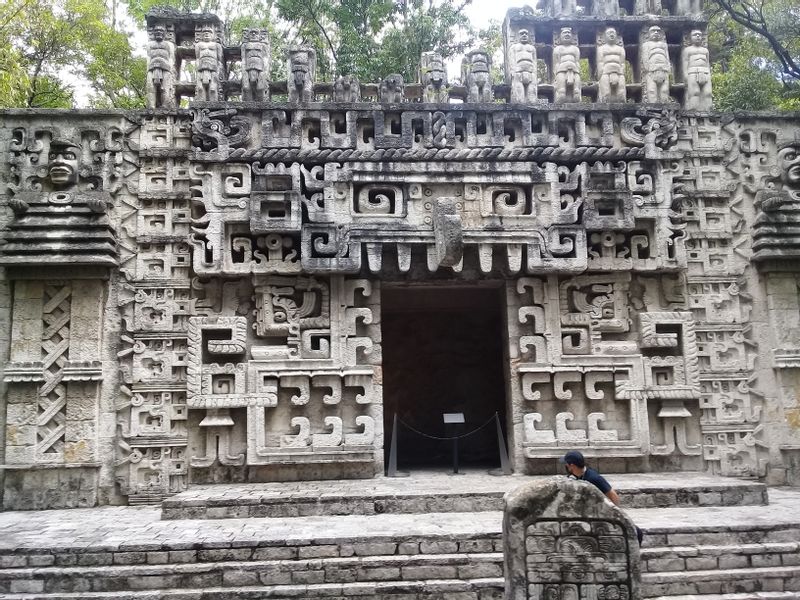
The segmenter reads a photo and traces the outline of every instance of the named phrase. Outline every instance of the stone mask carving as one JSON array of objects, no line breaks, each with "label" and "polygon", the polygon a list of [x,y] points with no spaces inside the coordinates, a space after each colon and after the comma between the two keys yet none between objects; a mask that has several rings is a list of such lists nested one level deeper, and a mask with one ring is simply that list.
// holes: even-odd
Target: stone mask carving
[{"label": "stone mask carving", "polygon": [[77,183],[78,177],[80,147],[70,141],[54,140],[51,144],[49,153],[48,172],[48,176],[52,184],[56,188],[63,188],[71,186]]}]

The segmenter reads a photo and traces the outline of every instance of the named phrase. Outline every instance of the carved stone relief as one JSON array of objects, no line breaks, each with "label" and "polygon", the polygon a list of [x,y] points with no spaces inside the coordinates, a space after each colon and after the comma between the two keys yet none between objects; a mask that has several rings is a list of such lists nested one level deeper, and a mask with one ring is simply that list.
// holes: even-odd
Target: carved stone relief
[{"label": "carved stone relief", "polygon": [[[505,286],[509,428],[515,469],[541,473],[568,445],[611,460],[621,469],[707,469],[726,475],[792,481],[788,455],[797,444],[800,288],[796,269],[800,182],[798,124],[781,116],[723,118],[711,111],[705,30],[697,3],[638,3],[631,18],[614,2],[597,0],[586,5],[551,2],[548,17],[513,8],[504,23],[505,85],[493,85],[491,57],[484,49],[466,53],[460,81],[448,81],[440,55],[423,53],[418,83],[391,74],[379,82],[360,82],[350,75],[319,83],[313,49],[291,48],[286,82],[270,81],[271,51],[262,30],[246,30],[240,46],[228,45],[216,17],[156,10],[148,16],[147,111],[97,115],[9,113],[1,136],[3,200],[7,206],[0,259],[16,296],[6,311],[12,347],[2,375],[8,386],[5,461],[21,475],[9,505],[22,506],[38,497],[38,469],[55,469],[91,481],[92,493],[67,501],[72,505],[100,502],[155,502],[198,481],[377,474],[383,462],[381,288],[384,281],[482,281]],[[673,17],[690,16],[684,31]]]}]

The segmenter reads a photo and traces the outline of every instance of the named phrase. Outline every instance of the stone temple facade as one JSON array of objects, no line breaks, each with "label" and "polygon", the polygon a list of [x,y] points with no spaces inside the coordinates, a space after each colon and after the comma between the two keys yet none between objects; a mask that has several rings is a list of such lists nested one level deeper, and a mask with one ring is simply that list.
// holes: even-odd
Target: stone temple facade
[{"label": "stone temple facade", "polygon": [[[228,45],[214,15],[150,13],[147,111],[5,111],[0,122],[1,265],[0,298],[0,455],[3,507],[18,509],[156,502],[198,483],[382,476],[394,417],[422,432],[440,433],[442,412],[465,412],[469,430],[498,412],[517,473],[553,473],[565,448],[578,448],[606,471],[700,470],[776,483],[800,483],[800,119],[795,115],[714,113],[705,19],[696,0],[554,0],[541,10],[511,9],[504,22],[505,84],[491,84],[491,56],[479,49],[465,55],[460,81],[449,81],[439,54],[423,53],[417,83],[392,74],[380,82],[316,81],[314,50],[294,47],[288,55],[288,81],[269,81],[271,54],[265,31],[245,30],[241,46]],[[401,426],[398,459],[435,462],[437,455]],[[470,448],[495,452],[492,436]]]}]

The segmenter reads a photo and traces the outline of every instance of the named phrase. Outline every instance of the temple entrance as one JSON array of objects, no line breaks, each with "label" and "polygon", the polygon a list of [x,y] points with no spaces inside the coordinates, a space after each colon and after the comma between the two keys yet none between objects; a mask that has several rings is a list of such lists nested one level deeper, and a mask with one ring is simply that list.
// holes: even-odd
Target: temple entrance
[{"label": "temple entrance", "polygon": [[398,469],[427,468],[450,469],[452,465],[452,442],[432,438],[447,437],[451,431],[443,423],[443,413],[463,413],[466,422],[456,430],[465,434],[486,424],[481,430],[459,441],[460,466],[490,468],[499,466],[497,435],[493,415],[498,413],[504,428],[506,411],[504,369],[504,298],[500,287],[392,287],[384,285],[381,292],[382,308],[383,384],[385,440],[385,460],[388,465],[393,416],[398,416]]}]

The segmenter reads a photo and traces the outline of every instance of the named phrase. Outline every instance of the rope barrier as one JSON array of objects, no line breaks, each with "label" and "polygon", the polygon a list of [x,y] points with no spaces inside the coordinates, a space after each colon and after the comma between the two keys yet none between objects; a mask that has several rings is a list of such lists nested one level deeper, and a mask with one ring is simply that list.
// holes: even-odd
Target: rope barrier
[{"label": "rope barrier", "polygon": [[450,441],[465,438],[474,434],[481,430],[494,421],[498,414],[496,413],[490,417],[489,420],[482,425],[464,434],[456,436],[443,437],[439,436],[434,436],[420,431],[404,422],[403,420],[398,418],[398,422],[411,431],[426,438],[439,441]]}]

